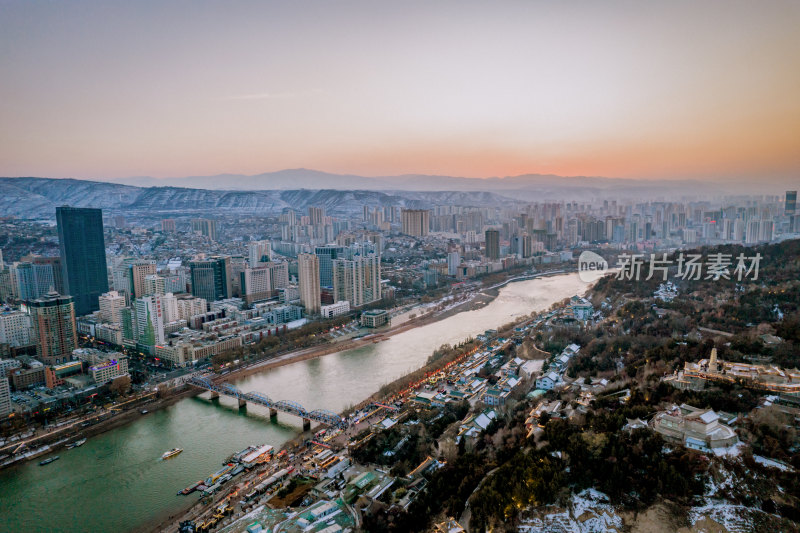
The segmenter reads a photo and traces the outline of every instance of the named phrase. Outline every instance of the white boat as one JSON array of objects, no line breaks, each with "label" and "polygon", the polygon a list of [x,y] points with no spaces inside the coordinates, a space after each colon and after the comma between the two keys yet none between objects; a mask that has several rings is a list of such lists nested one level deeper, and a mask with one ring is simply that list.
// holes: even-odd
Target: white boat
[{"label": "white boat", "polygon": [[179,454],[184,450],[180,448],[174,448],[162,454],[162,459],[167,459],[175,456]]}]

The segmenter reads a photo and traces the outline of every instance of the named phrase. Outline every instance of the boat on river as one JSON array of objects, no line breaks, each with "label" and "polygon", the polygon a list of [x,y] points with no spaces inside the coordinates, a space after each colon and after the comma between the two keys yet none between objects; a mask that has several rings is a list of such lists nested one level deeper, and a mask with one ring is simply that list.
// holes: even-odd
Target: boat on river
[{"label": "boat on river", "polygon": [[174,448],[162,454],[162,460],[165,460],[173,457],[179,454],[184,450],[180,448]]}]

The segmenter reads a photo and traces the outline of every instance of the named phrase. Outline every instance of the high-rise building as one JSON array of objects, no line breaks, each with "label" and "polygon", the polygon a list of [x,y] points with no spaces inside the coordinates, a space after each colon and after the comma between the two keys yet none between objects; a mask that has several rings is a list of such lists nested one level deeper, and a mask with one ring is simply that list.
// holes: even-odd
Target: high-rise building
[{"label": "high-rise building", "polygon": [[298,275],[300,296],[301,302],[308,314],[315,314],[319,313],[321,304],[320,285],[320,268],[319,259],[316,255],[310,254],[298,254]]},{"label": "high-rise building", "polygon": [[309,206],[308,211],[311,225],[323,225],[325,217],[325,207],[319,207]]},{"label": "high-rise building", "polygon": [[100,318],[103,323],[117,324],[121,323],[121,317],[120,312],[125,306],[126,298],[117,291],[110,291],[99,296]]},{"label": "high-rise building", "polygon": [[12,410],[10,386],[9,381],[7,377],[0,377],[0,418],[4,418],[11,414]]},{"label": "high-rise building", "polygon": [[459,252],[453,251],[448,253],[447,257],[448,273],[449,275],[454,276],[457,274],[458,267],[461,262],[461,258]]},{"label": "high-rise building", "polygon": [[380,266],[380,256],[371,253],[365,256],[355,255],[352,260],[338,259],[333,261],[333,301],[348,301],[352,307],[359,307],[380,300],[382,296]]},{"label": "high-rise building", "polygon": [[402,212],[402,233],[416,237],[423,237],[429,235],[430,221],[430,211],[426,210],[420,210],[404,209]]},{"label": "high-rise building", "polygon": [[210,302],[230,298],[231,294],[230,282],[231,272],[230,257],[221,257],[217,256],[206,260],[190,262],[190,270],[192,290],[193,295],[204,299]]},{"label": "high-rise building", "polygon": [[176,300],[179,320],[188,320],[193,316],[203,314],[208,311],[208,304],[206,300],[202,298],[191,297],[187,295],[183,295],[182,297],[177,297]]},{"label": "high-rise building", "polygon": [[73,296],[63,296],[53,291],[38,299],[26,302],[26,308],[31,317],[34,333],[33,337],[37,344],[37,358],[47,365],[59,364],[70,360],[72,353],[77,347],[76,315]]},{"label": "high-rise building", "polygon": [[162,295],[166,294],[166,285],[164,277],[157,274],[146,275],[144,279],[144,295]]},{"label": "high-rise building", "polygon": [[0,344],[8,344],[13,347],[28,346],[32,344],[31,333],[31,318],[27,313],[17,310],[12,311],[4,311],[0,312]]},{"label": "high-rise building", "polygon": [[145,280],[147,276],[155,275],[157,271],[157,267],[154,261],[140,260],[136,260],[134,263],[129,265],[128,268],[129,293],[133,299],[142,297],[147,294],[145,286]]},{"label": "high-rise building", "polygon": [[347,247],[343,246],[329,245],[325,246],[319,246],[315,248],[315,253],[319,260],[319,271],[320,285],[323,287],[332,287],[333,281],[333,260],[338,259],[345,258],[348,251]]},{"label": "high-rise building", "polygon": [[207,236],[211,241],[216,241],[218,237],[217,221],[213,219],[191,219],[191,226],[192,232]]},{"label": "high-rise building", "polygon": [[136,339],[138,343],[147,346],[153,346],[164,343],[164,318],[162,297],[159,295],[152,295],[137,299],[134,303],[136,331]]},{"label": "high-rise building", "polygon": [[63,272],[64,291],[74,299],[74,312],[79,316],[88,314],[99,309],[98,297],[109,290],[103,230],[102,209],[78,208],[64,206],[56,208],[56,214]]},{"label": "high-rise building", "polygon": [[256,268],[263,265],[263,264],[271,261],[271,248],[270,241],[266,240],[261,241],[256,241],[248,244],[248,260],[250,268]]},{"label": "high-rise building", "polygon": [[793,191],[786,191],[785,200],[785,215],[793,215],[796,213],[797,195],[797,191],[795,190]]},{"label": "high-rise building", "polygon": [[488,259],[495,260],[500,259],[500,235],[498,230],[490,229],[485,231],[485,248],[486,252],[485,254]]},{"label": "high-rise building", "polygon": [[[34,265],[40,265],[46,269],[48,265],[52,274],[52,288],[60,294],[64,294],[63,270],[62,265],[61,258],[52,256],[35,256],[32,261]],[[50,283],[49,274],[46,274],[46,279],[45,283]],[[47,290],[42,293],[43,295],[50,290],[49,284]]]},{"label": "high-rise building", "polygon": [[161,232],[176,232],[176,224],[174,219],[161,219]]},{"label": "high-rise building", "polygon": [[265,300],[273,297],[275,290],[273,287],[271,274],[273,270],[267,266],[260,266],[255,268],[246,268],[240,275],[240,283],[243,297],[248,304],[252,303],[256,301]]}]

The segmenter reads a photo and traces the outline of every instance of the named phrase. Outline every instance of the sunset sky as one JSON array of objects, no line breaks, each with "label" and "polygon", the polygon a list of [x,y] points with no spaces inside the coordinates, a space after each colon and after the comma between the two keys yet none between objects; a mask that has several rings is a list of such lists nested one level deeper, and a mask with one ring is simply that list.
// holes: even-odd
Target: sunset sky
[{"label": "sunset sky", "polygon": [[99,178],[134,176],[160,177],[228,173],[252,174],[298,167],[371,176],[416,173],[482,177],[532,173],[647,178],[783,177],[800,174],[800,2],[794,1],[467,2],[293,1],[282,2],[122,1],[37,2],[1,0],[0,5],[0,175]]}]

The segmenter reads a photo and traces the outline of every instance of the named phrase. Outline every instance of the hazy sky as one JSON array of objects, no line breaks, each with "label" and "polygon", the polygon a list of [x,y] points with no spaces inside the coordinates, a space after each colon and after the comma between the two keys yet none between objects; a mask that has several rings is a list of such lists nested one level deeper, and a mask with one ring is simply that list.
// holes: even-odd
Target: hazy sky
[{"label": "hazy sky", "polygon": [[0,175],[72,177],[175,176],[230,172],[251,174],[296,167],[366,175],[425,173],[478,177],[538,173],[631,177],[782,176],[800,173],[800,2],[604,1],[436,2],[324,1],[318,2],[0,1]]}]

